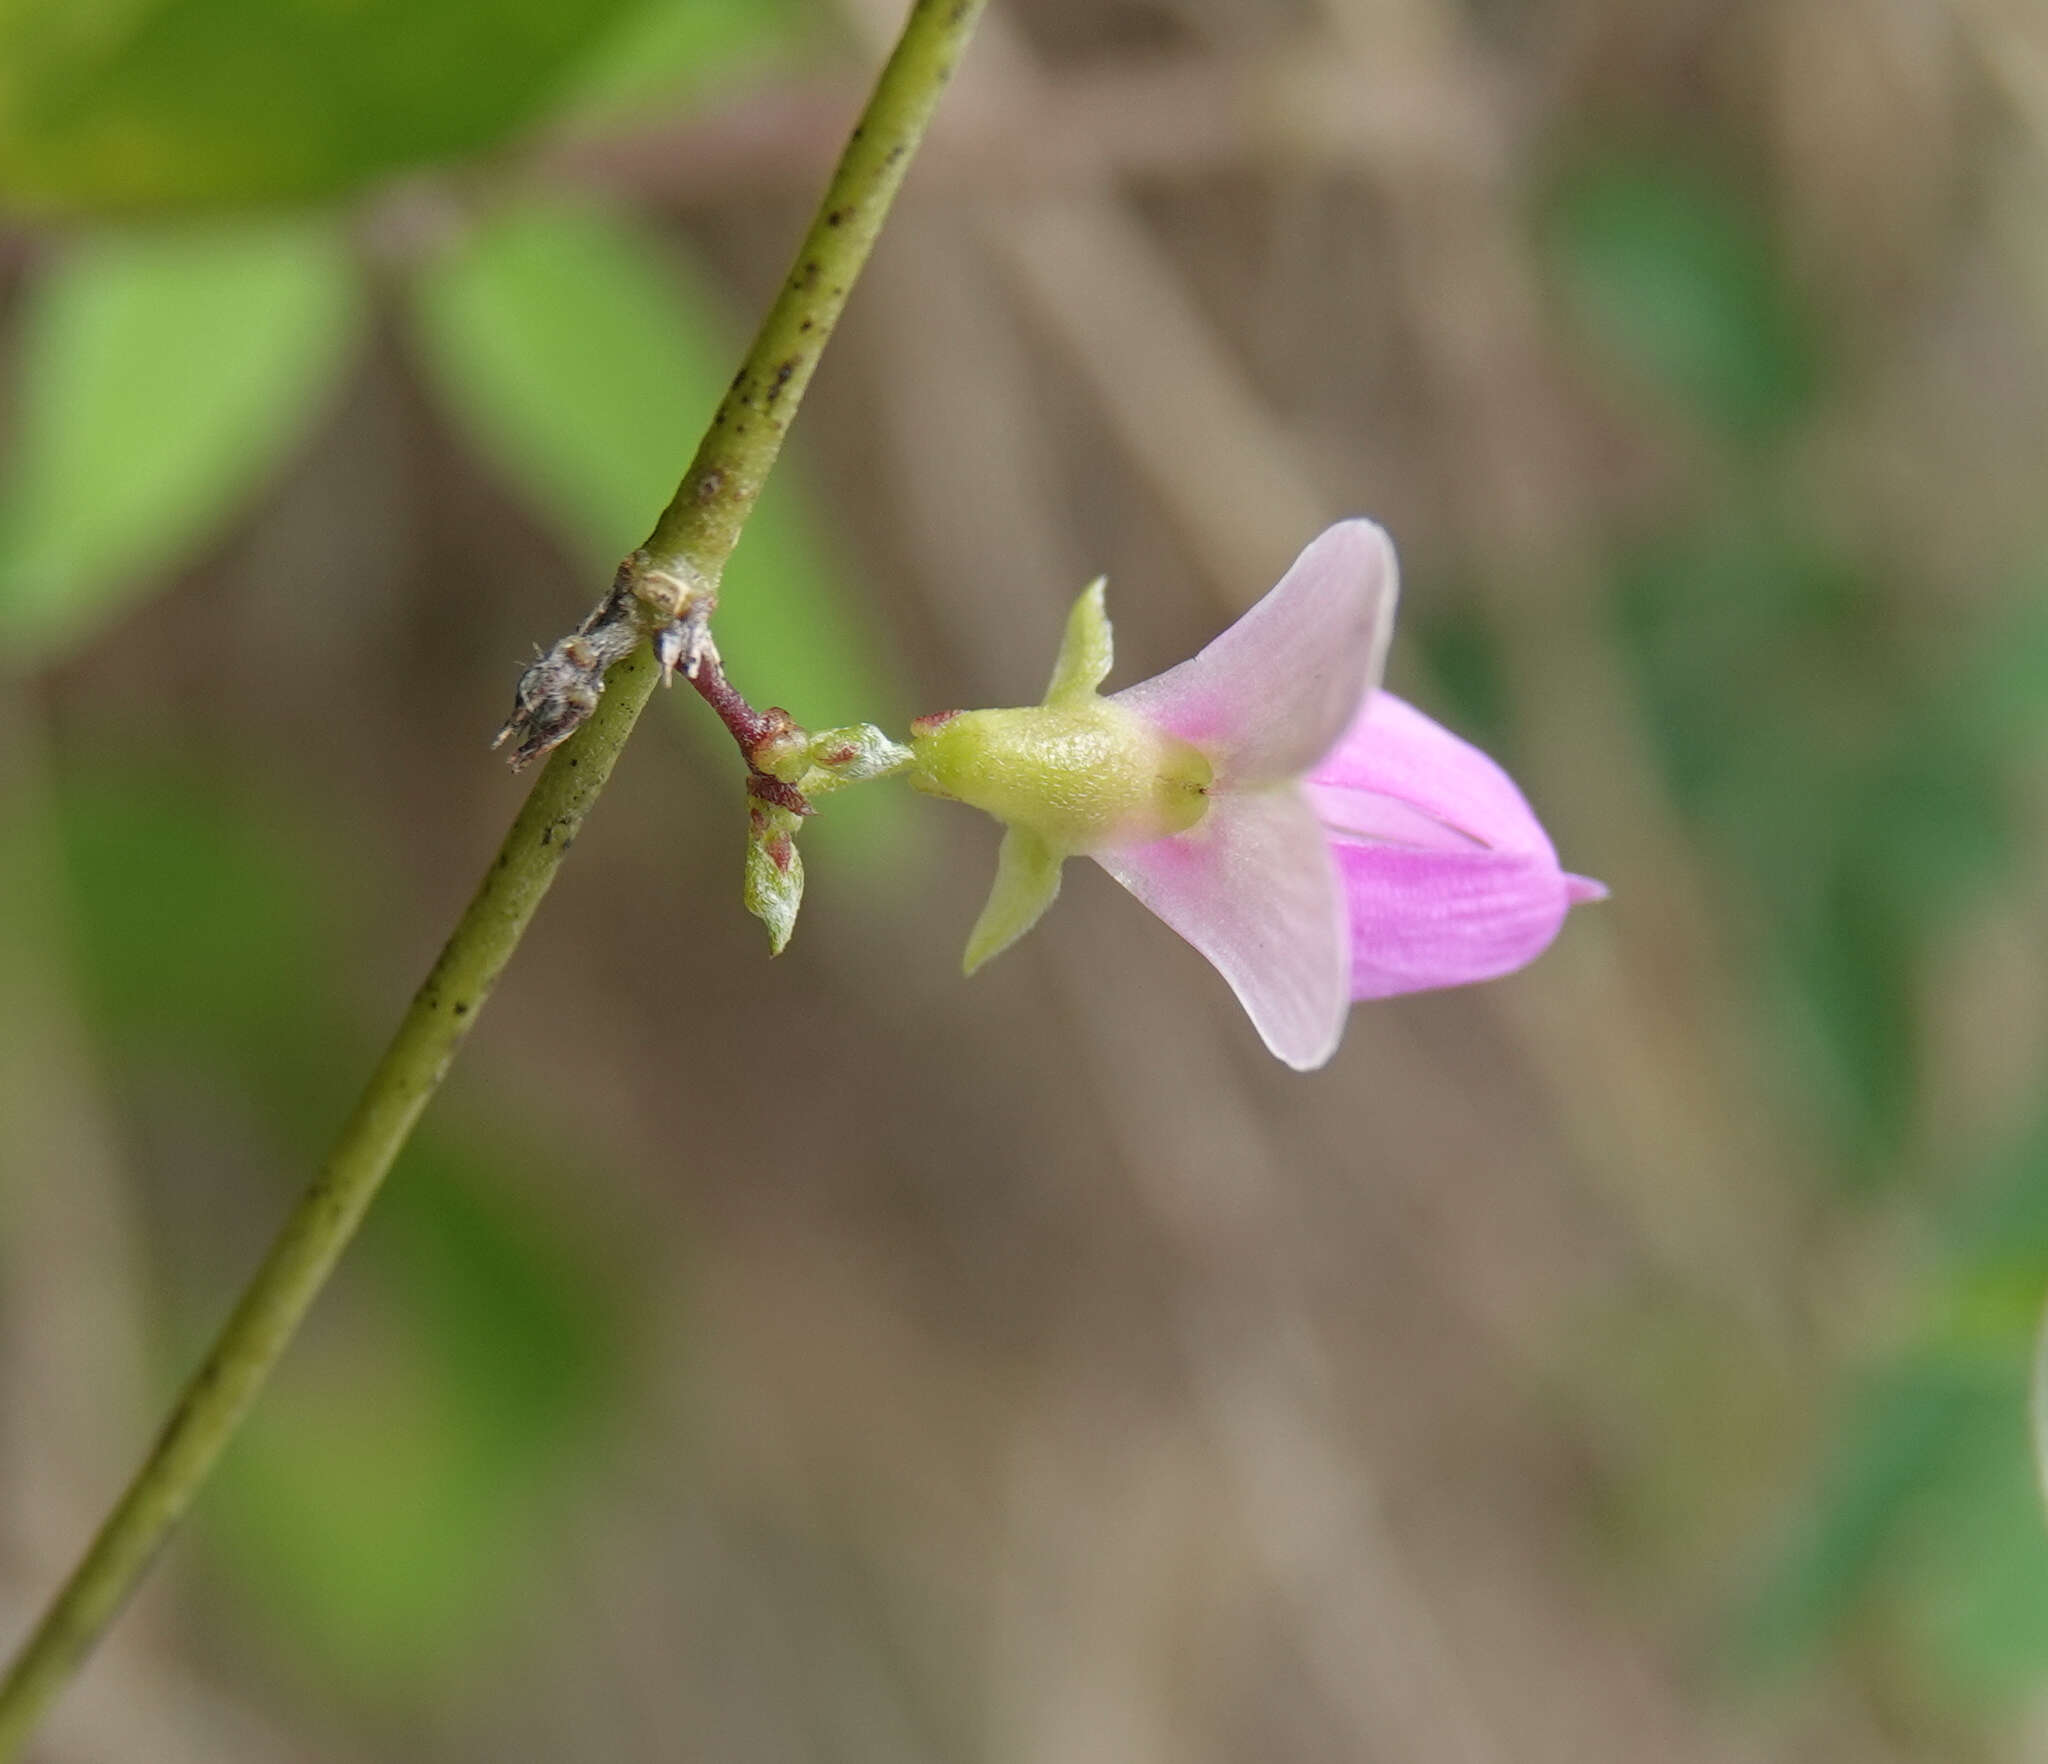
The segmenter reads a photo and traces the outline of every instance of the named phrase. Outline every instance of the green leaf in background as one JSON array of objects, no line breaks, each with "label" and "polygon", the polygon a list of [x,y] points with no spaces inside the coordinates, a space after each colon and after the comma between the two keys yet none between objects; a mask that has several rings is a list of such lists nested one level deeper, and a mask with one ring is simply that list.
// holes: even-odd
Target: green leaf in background
[{"label": "green leaf in background", "polygon": [[2048,1680],[2048,1530],[2044,1530],[2040,1490],[2030,1454],[2021,1381],[2015,1376],[2000,1404],[1990,1407],[1981,1424],[1952,1443],[1947,1475],[1903,1548],[1895,1591],[1926,1666],[1964,1707],[2011,1706],[2038,1699]]},{"label": "green leaf in background", "polygon": [[[739,354],[728,319],[668,243],[595,208],[529,204],[500,214],[426,274],[418,290],[418,332],[428,371],[482,453],[529,493],[590,563],[588,599],[653,526],[710,420]],[[897,700],[851,600],[852,584],[831,568],[811,532],[787,459],[778,469],[727,570],[716,634],[736,682],[753,697],[782,704],[811,728],[885,718]],[[806,839],[819,849],[852,838],[857,850],[877,854],[903,830],[901,792],[880,788],[847,792],[807,827]],[[584,608],[573,600],[562,608],[565,628]]]},{"label": "green leaf in background", "polygon": [[753,84],[763,68],[792,58],[803,36],[803,0],[641,0],[579,65],[562,104],[561,120],[569,128],[615,122],[712,96],[742,83]]},{"label": "green leaf in background", "polygon": [[312,1040],[326,1041],[326,1025],[308,1019],[333,989],[335,914],[315,864],[272,803],[261,812],[237,805],[219,785],[198,772],[81,766],[67,769],[61,801],[62,832],[83,976],[97,1021],[118,1034],[206,1050],[231,1067],[298,1028]]},{"label": "green leaf in background", "polygon": [[1761,440],[1801,413],[1812,395],[1816,379],[1813,337],[1775,258],[1766,218],[1745,196],[1696,169],[1646,157],[1596,165],[1569,179],[1556,198],[1550,242],[1565,287],[1593,336],[1680,399],[1698,417],[1737,439]]},{"label": "green leaf in background", "polygon": [[[2032,1288],[2048,1280],[2048,1101],[2042,1111],[2004,1157],[1995,1161],[1987,1178],[1973,1185],[1955,1204],[1946,1223],[1949,1260],[1978,1278],[1989,1270],[2004,1269],[2019,1273]],[[2006,1319],[2017,1330],[2025,1330],[2032,1307]]]},{"label": "green leaf in background", "polygon": [[184,204],[321,199],[411,164],[476,154],[553,103],[578,62],[633,5],[628,0],[221,0],[7,0],[0,8],[0,204],[31,211],[126,210]]},{"label": "green leaf in background", "polygon": [[84,756],[64,766],[59,807],[80,977],[97,1032],[121,1059],[147,1071],[168,1065],[188,1080],[242,1098],[294,1165],[318,1155],[372,1050],[344,1056],[356,1043],[355,1027],[340,1008],[351,958],[345,936],[362,888],[358,842],[338,835],[304,799],[300,779],[262,776],[245,753],[235,768],[97,761]]},{"label": "green leaf in background", "polygon": [[1980,1368],[1943,1355],[1912,1359],[1871,1380],[1847,1416],[1815,1488],[1801,1506],[1755,1597],[1739,1620],[1733,1640],[1737,1660],[1751,1672],[1795,1670],[1848,1623],[1898,1550],[1902,1531],[1946,1482],[1957,1446],[2000,1417],[1999,1388]]},{"label": "green leaf in background", "polygon": [[1977,630],[1969,654],[1931,710],[1956,731],[1952,739],[1971,739],[1977,753],[2002,757],[2007,765],[2036,763],[2043,735],[2048,733],[2048,553],[2032,559],[1990,604],[1992,611]]},{"label": "green leaf in background", "polygon": [[[374,1708],[445,1696],[452,1672],[503,1638],[502,1613],[544,1599],[554,1505],[600,1461],[601,1431],[619,1394],[626,1337],[618,1324],[620,1275],[587,1239],[581,1197],[532,1173],[564,1162],[543,1121],[478,1128],[459,1101],[417,1137],[365,1227],[327,1325],[316,1324],[258,1410],[202,1513],[205,1543],[272,1644],[294,1667]],[[323,1145],[372,1052],[353,1020],[342,975],[355,955],[343,911],[356,842],[319,843],[320,810],[202,773],[79,764],[66,768],[60,805],[69,904],[92,1023],[125,1077],[178,1061],[170,1137],[153,1143],[171,1162],[158,1216],[214,1241],[222,1193],[260,1201],[273,1180],[278,1204]],[[184,1287],[174,1257],[165,1379],[187,1366],[220,1316],[217,1286]],[[233,1163],[241,1131],[261,1163],[199,1201],[178,1159]],[[224,1134],[209,1109],[241,1124]]]},{"label": "green leaf in background", "polygon": [[1946,791],[1957,762],[1913,733],[1909,743],[1895,735],[1906,672],[1869,583],[1788,512],[1736,498],[1634,550],[1621,568],[1618,609],[1660,760],[1675,800],[1696,823],[1749,930],[1770,1004],[1761,1026],[1788,1098],[1830,1130],[1841,1177],[1867,1185],[1894,1173],[1917,1091],[1916,956],[1930,924],[1905,897],[1905,877],[1976,865],[1985,842],[1950,837],[1983,796]]},{"label": "green leaf in background", "polygon": [[264,224],[116,233],[80,239],[59,247],[28,288],[20,335],[21,393],[0,489],[0,656],[34,661],[97,630],[212,534],[273,472],[331,394],[359,326],[356,281],[342,240],[323,226]]},{"label": "green leaf in background", "polygon": [[1936,1235],[1937,1273],[1908,1347],[1873,1375],[1835,1435],[1827,1460],[1742,1627],[1742,1653],[1757,1666],[1792,1666],[1864,1617],[1879,1615],[1911,1641],[1910,1658],[1932,1687],[1967,1708],[2037,1698],[2048,1681],[2048,1529],[2029,1428],[2028,1391],[2044,1289],[2048,1289],[2048,1108],[2021,1137],[1954,1197]]},{"label": "green leaf in background", "polygon": [[297,1356],[297,1374],[269,1393],[229,1457],[205,1518],[205,1540],[280,1650],[369,1706],[390,1709],[445,1696],[452,1674],[504,1642],[507,1614],[544,1604],[556,1562],[554,1521],[577,1471],[591,1467],[602,1422],[617,1391],[621,1346],[615,1299],[569,1230],[516,1175],[534,1151],[458,1139],[459,1124],[421,1134],[365,1230],[345,1329],[313,1332]]},{"label": "green leaf in background", "polygon": [[1479,613],[1474,596],[1460,591],[1430,595],[1426,585],[1413,596],[1422,609],[1410,615],[1406,640],[1419,648],[1420,662],[1407,662],[1422,675],[1425,689],[1409,694],[1420,702],[1436,696],[1446,718],[1489,752],[1512,757],[1513,735],[1501,643],[1496,628]]}]

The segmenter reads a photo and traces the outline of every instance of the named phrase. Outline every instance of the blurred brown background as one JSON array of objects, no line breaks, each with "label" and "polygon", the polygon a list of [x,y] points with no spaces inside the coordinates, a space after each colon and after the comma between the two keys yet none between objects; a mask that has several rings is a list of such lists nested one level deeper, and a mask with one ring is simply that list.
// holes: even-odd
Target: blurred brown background
[{"label": "blurred brown background", "polygon": [[[1020,0],[991,14],[813,390],[776,492],[735,563],[719,631],[735,679],[812,723],[1035,698],[1077,586],[1106,570],[1125,683],[1192,653],[1333,517],[1371,512],[1402,546],[1406,593],[1391,682],[1510,765],[1574,867],[1613,887],[1530,972],[1489,988],[1360,1008],[1334,1066],[1306,1080],[1273,1065],[1213,972],[1088,865],[1039,932],[971,985],[956,970],[994,858],[988,823],[879,785],[820,816],[797,940],[773,966],[739,902],[739,766],[687,693],[647,721],[440,1104],[194,1524],[50,1730],[48,1764],[490,1759],[1235,1764],[2028,1760],[2048,1753],[2048,1572],[2024,1420],[2028,1346],[2048,1260],[2048,766],[2048,15],[2035,0]],[[525,655],[575,622],[672,486],[898,20],[886,0],[611,0],[569,20],[532,0],[332,8],[143,0],[0,13],[0,318],[0,1612],[11,1635],[74,1555],[297,1190],[523,794],[485,747]]]}]

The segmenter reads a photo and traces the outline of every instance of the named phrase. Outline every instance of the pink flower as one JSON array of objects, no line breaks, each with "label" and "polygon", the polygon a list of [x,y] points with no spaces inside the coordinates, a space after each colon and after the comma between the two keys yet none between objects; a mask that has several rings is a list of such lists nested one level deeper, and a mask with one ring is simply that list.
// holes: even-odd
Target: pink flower
[{"label": "pink flower", "polygon": [[924,720],[914,728],[915,783],[977,805],[1009,822],[996,888],[968,947],[969,971],[1027,930],[1053,898],[1065,856],[1087,854],[1203,953],[1230,983],[1272,1053],[1299,1070],[1322,1066],[1336,1049],[1351,1000],[1491,979],[1528,963],[1553,940],[1571,904],[1602,897],[1600,885],[1563,873],[1548,838],[1508,776],[1483,754],[1378,687],[1392,630],[1398,576],[1392,543],[1375,523],[1351,519],[1319,535],[1266,597],[1190,661],[1104,700],[1094,690],[1109,669],[1109,634],[1098,583],[1077,603],[1045,705]]}]

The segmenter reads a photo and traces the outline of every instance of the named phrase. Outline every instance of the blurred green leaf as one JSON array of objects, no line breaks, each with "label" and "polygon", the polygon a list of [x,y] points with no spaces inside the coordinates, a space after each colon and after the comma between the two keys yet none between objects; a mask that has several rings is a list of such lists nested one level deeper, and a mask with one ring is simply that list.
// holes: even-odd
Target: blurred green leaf
[{"label": "blurred green leaf", "polygon": [[1769,1003],[1761,1029],[1779,1041],[1801,1108],[1819,1108],[1835,1134],[1838,1172],[1865,1185],[1898,1172],[1919,1091],[1921,979],[1927,947],[2014,864],[2022,848],[2008,785],[2016,754],[2048,705],[2048,626],[2034,609],[2002,625],[1956,680],[1928,689],[1922,656],[1898,634],[1881,593],[1766,494],[1736,495],[1720,508],[1637,549],[1621,570],[1619,610],[1665,773],[1748,913]]},{"label": "blurred green leaf", "polygon": [[568,206],[521,206],[483,224],[462,246],[428,267],[416,289],[417,332],[429,375],[484,456],[530,496],[592,563],[609,567],[643,538],[671,493],[723,386],[722,322],[675,254],[623,220]]},{"label": "blurred green leaf", "polygon": [[560,1221],[523,1199],[517,1172],[523,1153],[501,1145],[462,1148],[445,1128],[423,1134],[409,1151],[359,1245],[349,1330],[312,1336],[298,1355],[298,1373],[268,1395],[229,1457],[207,1515],[206,1538],[254,1612],[291,1654],[372,1707],[430,1699],[469,1658],[500,1643],[509,1611],[544,1604],[557,1557],[551,1543],[566,1473],[588,1459],[605,1406],[616,1393],[620,1338],[613,1299]]},{"label": "blurred green leaf", "polygon": [[445,1125],[408,1154],[407,1177],[386,1196],[371,1244],[402,1276],[451,1379],[468,1391],[480,1442],[494,1457],[531,1458],[548,1450],[568,1420],[583,1415],[608,1388],[614,1351],[606,1284],[578,1253],[575,1232],[523,1197],[522,1172],[535,1161],[531,1139],[510,1143],[498,1135],[461,1137]]},{"label": "blurred green leaf", "polygon": [[1984,1178],[1968,1185],[1947,1209],[1942,1242],[1945,1264],[1953,1285],[1943,1308],[1944,1328],[1954,1335],[1959,1317],[1985,1322],[2008,1344],[2031,1334],[2048,1282],[2048,1103],[2044,1103],[2034,1122],[1990,1167]]},{"label": "blurred green leaf", "polygon": [[553,101],[570,69],[631,6],[628,0],[345,0],[8,0],[0,9],[0,202],[32,210],[99,210],[325,197],[410,164],[480,152]]},{"label": "blurred green leaf", "polygon": [[1897,920],[1925,938],[1969,908],[2019,858],[2022,845],[2007,792],[2005,757],[1985,746],[1980,728],[1950,717],[1939,702],[1901,704],[1894,740],[1875,757],[1855,807],[1847,865]]},{"label": "blurred green leaf", "polygon": [[1948,1474],[1918,1526],[1902,1561],[1898,1595],[1927,1665],[1959,1699],[1975,1707],[2037,1698],[2048,1681],[2048,1530],[2044,1530],[2040,1487],[2031,1457],[2022,1394],[2015,1382],[2008,1401],[1993,1408],[1980,1425],[1952,1443]]},{"label": "blurred green leaf", "polygon": [[1982,856],[1982,790],[1947,791],[1941,780],[1968,778],[1971,762],[1939,746],[1933,729],[1899,729],[1905,669],[1866,582],[1798,527],[1796,516],[1738,501],[1638,549],[1622,569],[1619,609],[1661,761],[1677,801],[1695,820],[1752,927],[1770,1009],[1763,1020],[1803,1110],[1819,1105],[1836,1138],[1838,1172],[1863,1183],[1894,1169],[1917,1090],[1917,956],[1933,922],[1921,916],[1926,902]]},{"label": "blurred green leaf", "polygon": [[110,234],[76,241],[60,251],[29,288],[19,341],[22,363],[20,407],[0,491],[0,650],[31,661],[84,637],[117,615],[236,511],[298,440],[332,390],[357,328],[357,290],[344,244],[324,227],[273,225]]},{"label": "blurred green leaf", "polygon": [[337,1059],[337,1046],[353,1044],[337,1015],[338,979],[348,955],[340,931],[348,882],[314,856],[328,849],[291,789],[168,767],[138,770],[132,763],[116,769],[82,764],[67,769],[59,805],[81,973],[99,1030],[121,1049],[209,1073],[255,1103],[281,1143],[315,1156],[361,1074],[356,1062]]},{"label": "blurred green leaf", "polygon": [[1902,1526],[1930,1500],[1952,1468],[1957,1442],[2000,1415],[1999,1388],[1978,1365],[1944,1356],[1926,1356],[1898,1365],[1869,1383],[1855,1403],[1810,1497],[1801,1504],[1789,1534],[1733,1635],[1737,1658],[1752,1671],[1779,1671],[1800,1665],[1844,1627],[1898,1548]]},{"label": "blurred green leaf", "polygon": [[307,1019],[309,1001],[322,997],[331,976],[331,916],[323,909],[321,881],[280,825],[274,804],[261,816],[243,810],[204,777],[123,768],[120,772],[78,769],[68,772],[60,802],[66,861],[86,983],[98,1019],[123,1034],[142,1033],[186,1045],[205,1045],[233,1055],[273,1041],[299,1022],[310,1036],[323,1033]]},{"label": "blurred green leaf", "polygon": [[[1618,610],[1638,675],[1656,713],[1651,722],[1663,765],[1681,802],[1695,813],[1716,817],[1738,838],[1751,826],[1749,803],[1737,815],[1721,815],[1719,800],[1729,781],[1761,758],[1766,773],[1786,763],[1784,731],[1801,728],[1801,748],[1818,745],[1813,761],[1791,754],[1793,763],[1829,765],[1857,732],[1855,716],[1865,698],[1885,689],[1885,655],[1866,584],[1793,525],[1766,508],[1738,504],[1719,508],[1639,546],[1621,562]],[[1744,859],[1769,860],[1787,829],[1772,825]]]},{"label": "blurred green leaf", "polygon": [[[593,1461],[594,1440],[618,1393],[623,1350],[615,1270],[600,1275],[574,1220],[549,1209],[556,1192],[527,1172],[551,1153],[524,1136],[468,1129],[458,1108],[418,1135],[366,1225],[333,1301],[344,1308],[295,1350],[293,1374],[267,1393],[205,1507],[206,1539],[251,1608],[297,1664],[370,1704],[389,1705],[428,1696],[475,1648],[491,1646],[505,1611],[544,1598],[551,1511],[573,1473]],[[338,883],[307,854],[315,835],[268,793],[242,797],[207,775],[75,767],[65,776],[60,818],[82,973],[96,1028],[115,1049],[176,1058],[220,1087],[283,1151],[277,1181],[318,1151],[373,1053],[341,1007],[349,947],[333,897]],[[182,1363],[218,1318],[219,1292],[208,1289],[173,1355]]]},{"label": "blurred green leaf", "polygon": [[570,126],[619,119],[713,95],[769,63],[790,58],[802,36],[804,0],[643,0],[629,10],[579,65],[563,104],[563,120]]},{"label": "blurred green leaf", "polygon": [[1426,586],[1413,596],[1422,609],[1408,616],[1404,638],[1418,653],[1424,690],[1411,694],[1421,700],[1438,699],[1445,717],[1465,735],[1508,764],[1512,759],[1512,720],[1509,715],[1507,679],[1498,631],[1481,613],[1474,598],[1461,594],[1430,595]]},{"label": "blurred green leaf", "polygon": [[1951,1203],[1939,1234],[1940,1271],[1904,1352],[1870,1379],[1840,1428],[1820,1474],[1742,1630],[1743,1653],[1758,1666],[1792,1665],[1865,1616],[1880,1616],[1911,1638],[1911,1658],[1945,1694],[1971,1706],[2035,1696],[2048,1681],[2048,1529],[2030,1435],[2028,1390],[2044,1287],[2048,1287],[2048,1107],[2027,1133]]},{"label": "blurred green leaf", "polygon": [[1975,638],[1968,656],[1932,709],[1957,730],[1957,738],[1973,738],[1979,752],[1996,756],[2004,763],[1995,770],[2008,770],[2015,759],[2021,764],[2035,764],[2043,734],[2048,731],[2048,557],[2034,559],[1996,599],[1993,612]]},{"label": "blurred green leaf", "polygon": [[1550,239],[1566,288],[1594,337],[1661,385],[1703,420],[1737,439],[1762,439],[1802,413],[1815,388],[1814,338],[1776,259],[1764,215],[1751,200],[1699,170],[1647,157],[1590,166],[1566,182],[1555,201]]},{"label": "blurred green leaf", "polygon": [[[618,218],[584,207],[529,205],[503,213],[428,272],[418,290],[418,333],[430,374],[482,453],[531,495],[590,562],[593,589],[650,531],[707,426],[741,353],[731,325],[673,249]],[[727,571],[716,629],[729,668],[743,691],[783,705],[812,728],[886,717],[898,700],[854,609],[851,583],[831,568],[810,529],[787,459],[776,472]],[[902,793],[879,788],[846,793],[806,829],[807,842],[824,850],[853,832],[870,853],[899,837]],[[573,602],[564,606],[565,625],[583,609]]]}]

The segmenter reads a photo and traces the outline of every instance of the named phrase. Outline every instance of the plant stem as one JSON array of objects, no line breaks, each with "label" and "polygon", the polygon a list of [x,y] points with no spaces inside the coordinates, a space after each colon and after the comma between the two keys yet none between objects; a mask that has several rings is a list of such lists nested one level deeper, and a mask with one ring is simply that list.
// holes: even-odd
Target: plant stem
[{"label": "plant stem", "polygon": [[[451,1064],[494,984],[516,949],[655,685],[659,671],[644,644],[612,669],[593,715],[553,756],[526,801],[469,906],[412,1002],[320,1172],[295,1209],[126,1490],[0,1682],[0,1764],[17,1757],[46,1708],[81,1666],[198,1492],[310,1307]],[[984,1],[916,0],[786,280],[676,494],[643,549],[651,566],[715,584],[778,454],[787,428]]]}]

